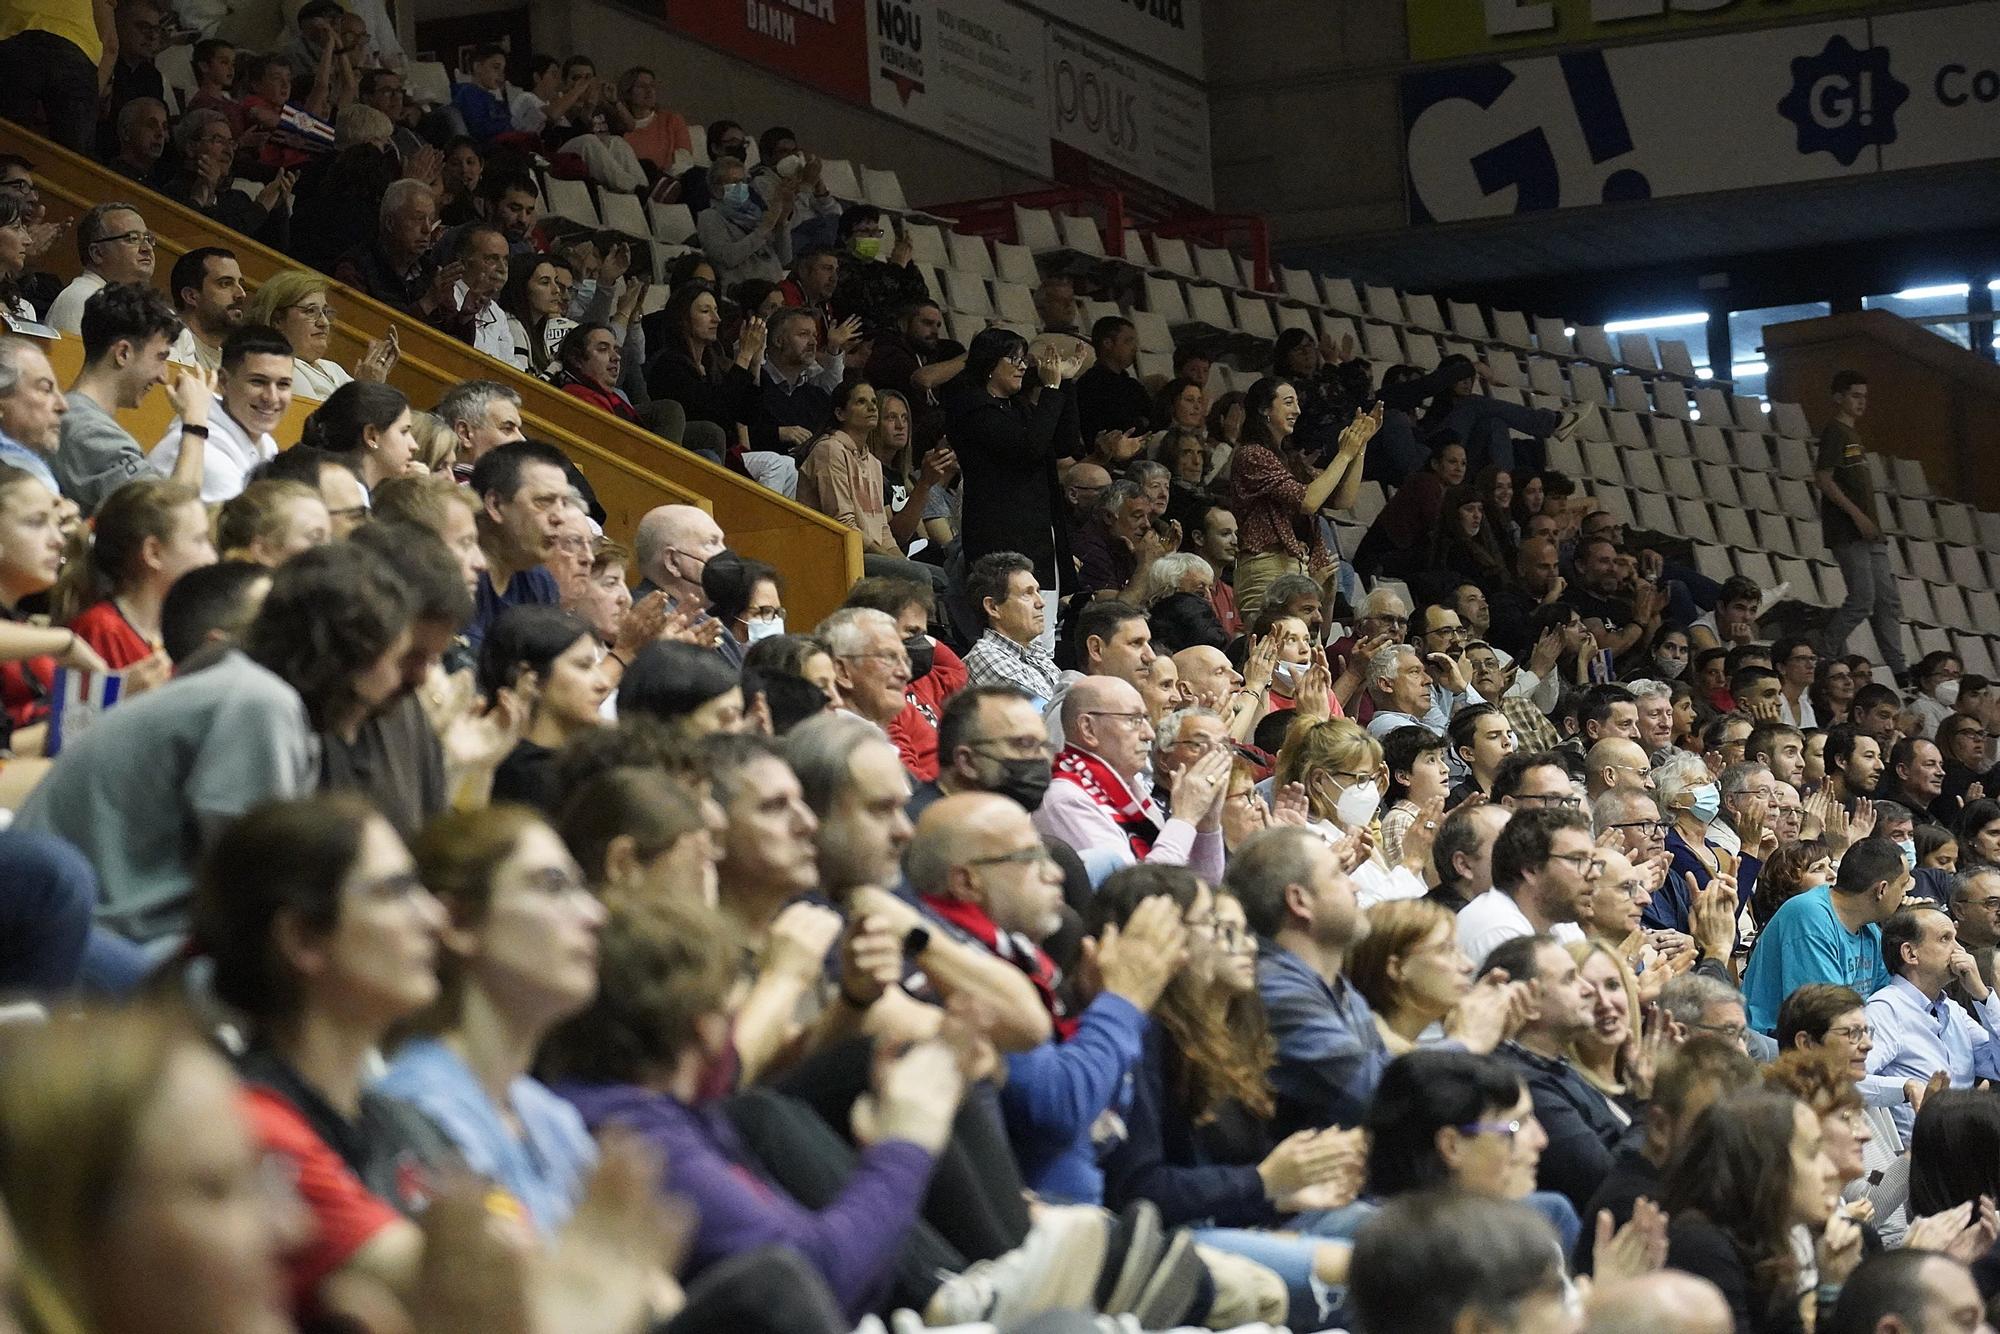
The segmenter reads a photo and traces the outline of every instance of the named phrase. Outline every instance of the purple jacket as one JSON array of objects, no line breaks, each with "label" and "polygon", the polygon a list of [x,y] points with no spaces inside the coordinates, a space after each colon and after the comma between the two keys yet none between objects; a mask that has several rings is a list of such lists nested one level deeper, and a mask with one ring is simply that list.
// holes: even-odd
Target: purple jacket
[{"label": "purple jacket", "polygon": [[595,1135],[608,1124],[627,1126],[665,1156],[671,1191],[694,1205],[698,1220],[688,1259],[687,1276],[739,1253],[774,1244],[795,1251],[814,1266],[850,1319],[859,1320],[879,1304],[928,1187],[934,1159],[928,1151],[906,1141],[886,1141],[861,1150],[839,1198],[822,1211],[808,1209],[767,1179],[718,1106],[690,1107],[669,1096],[632,1086],[558,1084],[554,1090],[573,1104]]}]

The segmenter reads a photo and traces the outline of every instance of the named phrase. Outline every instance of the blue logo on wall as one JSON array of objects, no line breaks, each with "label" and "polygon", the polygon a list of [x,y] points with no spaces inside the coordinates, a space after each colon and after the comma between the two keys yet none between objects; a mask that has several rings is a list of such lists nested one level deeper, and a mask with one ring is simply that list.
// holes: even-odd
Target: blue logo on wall
[{"label": "blue logo on wall", "polygon": [[1792,59],[1793,87],[1776,109],[1797,126],[1798,151],[1802,154],[1826,152],[1844,166],[1851,166],[1865,148],[1890,144],[1896,140],[1895,113],[1908,99],[1911,91],[1889,72],[1889,50],[1880,46],[1858,51],[1844,36],[1835,35],[1818,55]]}]

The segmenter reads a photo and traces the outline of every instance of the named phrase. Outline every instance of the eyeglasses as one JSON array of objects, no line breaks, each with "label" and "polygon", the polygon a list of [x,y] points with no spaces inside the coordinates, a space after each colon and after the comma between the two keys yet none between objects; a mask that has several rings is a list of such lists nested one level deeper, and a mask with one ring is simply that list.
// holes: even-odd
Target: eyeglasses
[{"label": "eyeglasses", "polygon": [[1713,1034],[1726,1040],[1741,1041],[1747,1033],[1747,1026],[1743,1024],[1725,1025],[1697,1023],[1687,1025],[1692,1029]]},{"label": "eyeglasses", "polygon": [[1564,853],[1550,853],[1550,860],[1561,860],[1568,863],[1587,877],[1601,876],[1607,861],[1588,852]]},{"label": "eyeglasses", "polygon": [[102,237],[91,244],[119,244],[132,243],[143,249],[154,249],[157,244],[157,236],[142,229],[128,232]]},{"label": "eyeglasses", "polygon": [[1525,1129],[1532,1117],[1528,1118],[1494,1122],[1480,1121],[1462,1124],[1455,1127],[1461,1134],[1474,1135],[1494,1135],[1502,1137],[1510,1143]]},{"label": "eyeglasses", "polygon": [[1827,1036],[1840,1038],[1849,1042],[1873,1041],[1874,1031],[1870,1024],[1863,1024],[1838,1027],[1830,1027],[1827,1031]]},{"label": "eyeglasses", "polygon": [[546,867],[529,873],[523,880],[527,887],[553,898],[576,894],[589,894],[588,887],[575,871],[561,867]]},{"label": "eyeglasses", "polygon": [[295,305],[287,308],[296,312],[313,323],[331,324],[337,319],[337,310],[329,305],[314,306]]},{"label": "eyeglasses", "polygon": [[1636,900],[1648,892],[1646,881],[1635,879],[1630,879],[1616,883],[1613,887],[1628,899]]},{"label": "eyeglasses", "polygon": [[1517,794],[1515,800],[1519,803],[1533,803],[1545,809],[1582,809],[1583,800],[1572,793],[1551,793],[1549,794]]},{"label": "eyeglasses", "polygon": [[908,657],[906,651],[899,649],[895,651],[877,651],[834,655],[838,660],[849,661],[873,659],[893,662],[908,666]]},{"label": "eyeglasses", "polygon": [[1129,723],[1140,724],[1150,722],[1150,716],[1143,711],[1137,712],[1083,711],[1085,716],[1104,717],[1118,720]]},{"label": "eyeglasses", "polygon": [[1025,372],[1031,362],[1024,352],[1012,355],[1001,358],[1001,364],[1009,365]]},{"label": "eyeglasses", "polygon": [[994,865],[1003,864],[1034,865],[1052,862],[1045,846],[1038,846],[1032,848],[1022,849],[1009,853],[981,858],[968,859],[967,865]]}]

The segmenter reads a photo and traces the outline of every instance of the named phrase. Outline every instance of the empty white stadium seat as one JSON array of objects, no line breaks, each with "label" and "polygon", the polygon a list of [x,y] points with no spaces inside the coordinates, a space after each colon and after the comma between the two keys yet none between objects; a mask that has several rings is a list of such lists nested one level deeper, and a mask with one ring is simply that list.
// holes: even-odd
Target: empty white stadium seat
[{"label": "empty white stadium seat", "polygon": [[1783,436],[1801,439],[1811,439],[1811,432],[1803,410],[1797,403],[1772,402],[1771,420],[1774,428]]},{"label": "empty white stadium seat", "polygon": [[1399,325],[1405,322],[1406,317],[1399,294],[1393,288],[1370,284],[1364,291],[1368,314],[1375,319]]},{"label": "empty white stadium seat", "polygon": [[1025,284],[997,279],[992,286],[993,304],[1001,319],[1009,323],[1025,323],[1031,326],[1039,325],[1040,318],[1034,302],[1033,289]]},{"label": "empty white stadium seat", "polygon": [[640,199],[636,195],[605,189],[600,194],[598,201],[604,226],[636,240],[644,240],[652,234]]},{"label": "empty white stadium seat", "polygon": [[1652,341],[1648,335],[1642,332],[1621,332],[1616,337],[1616,347],[1619,361],[1626,365],[1646,369],[1656,369],[1658,365]]},{"label": "empty white stadium seat", "polygon": [[1195,284],[1187,289],[1189,313],[1193,323],[1224,331],[1233,330],[1234,319],[1221,288]]},{"label": "empty white stadium seat", "polygon": [[1639,490],[1665,494],[1669,489],[1662,474],[1659,459],[1650,452],[1641,451],[1624,454],[1623,459],[1627,476],[1631,485]]},{"label": "empty white stadium seat", "polygon": [[848,201],[862,201],[865,197],[853,161],[845,159],[824,159],[822,163],[821,180],[835,198]]},{"label": "empty white stadium seat", "polygon": [[1717,544],[1721,540],[1708,505],[1698,497],[1677,496],[1673,498],[1673,508],[1678,517],[1681,532],[1692,540]]},{"label": "empty white stadium seat", "polygon": [[951,269],[983,279],[994,278],[996,274],[986,239],[980,236],[952,231],[947,236]]},{"label": "empty white stadium seat", "polygon": [[1574,354],[1574,347],[1564,321],[1559,318],[1538,316],[1533,319],[1535,342],[1546,354],[1567,356]]},{"label": "empty white stadium seat", "polygon": [[649,206],[651,222],[651,234],[654,239],[668,244],[679,245],[689,244],[695,236],[696,230],[693,216],[687,205],[652,203]]},{"label": "empty white stadium seat", "polygon": [[1451,331],[1463,337],[1477,341],[1485,341],[1493,337],[1478,304],[1451,300],[1446,305]]},{"label": "empty white stadium seat", "polygon": [[1602,374],[1597,366],[1580,362],[1570,364],[1569,377],[1574,399],[1582,403],[1607,404],[1609,400]]},{"label": "empty white stadium seat", "polygon": [[1637,526],[1642,529],[1661,533],[1677,533],[1692,538],[1700,536],[1696,531],[1677,521],[1673,506],[1667,497],[1642,491],[1634,492]]},{"label": "empty white stadium seat", "polygon": [[1427,294],[1409,294],[1405,298],[1404,304],[1409,322],[1423,330],[1440,331],[1447,328],[1435,297]]},{"label": "empty white stadium seat", "polygon": [[544,193],[549,213],[596,229],[604,225],[592,200],[587,182],[549,176],[544,179]]},{"label": "empty white stadium seat", "polygon": [[1526,317],[1522,312],[1496,309],[1492,310],[1492,325],[1495,338],[1511,347],[1526,350],[1535,346]]},{"label": "empty white stadium seat", "polygon": [[1941,540],[1967,545],[1972,545],[1978,541],[1974,513],[1969,507],[1954,501],[1939,500],[1934,507]]},{"label": "empty white stadium seat", "polygon": [[863,196],[869,204],[879,208],[901,212],[908,211],[910,207],[897,174],[894,170],[871,168],[864,165],[860,169],[861,185]]},{"label": "empty white stadium seat", "polygon": [[1048,210],[1027,208],[1017,204],[1012,206],[1017,242],[1028,246],[1036,255],[1062,251],[1064,246],[1053,216]]},{"label": "empty white stadium seat", "polygon": [[1239,291],[1233,295],[1232,302],[1234,309],[1236,327],[1247,336],[1275,341],[1277,333],[1268,301],[1261,297]]},{"label": "empty white stadium seat", "polygon": [[1149,275],[1143,280],[1147,309],[1165,319],[1170,326],[1189,323],[1189,314],[1181,284],[1173,278]]},{"label": "empty white stadium seat", "polygon": [[1783,506],[1774,488],[1771,474],[1762,471],[1728,468],[1712,471],[1704,470],[1704,478],[1713,478],[1716,472],[1726,473],[1735,483],[1744,508],[1759,512],[1783,512]]},{"label": "empty white stadium seat", "polygon": [[1573,339],[1578,354],[1593,360],[1608,365],[1619,361],[1604,327],[1596,325],[1579,325]]},{"label": "empty white stadium seat", "polygon": [[1025,246],[996,240],[993,245],[993,259],[996,278],[1007,282],[1025,285],[1032,288],[1040,284],[1040,275],[1031,251]]},{"label": "empty white stadium seat", "polygon": [[[1951,581],[1968,590],[1982,590],[1990,588],[1989,576],[1980,552],[1971,546],[1950,545],[1945,548],[1946,565]],[[2000,623],[1995,623],[1991,628],[2000,630]]]},{"label": "empty white stadium seat", "polygon": [[1762,432],[1771,430],[1763,399],[1751,395],[1732,394],[1730,398],[1731,409],[1736,425],[1742,429]]},{"label": "empty white stadium seat", "polygon": [[955,269],[947,269],[942,272],[946,300],[951,310],[987,318],[992,317],[995,313],[986,282],[978,276]]},{"label": "empty white stadium seat", "polygon": [[[1647,421],[1654,448],[1663,455],[1690,458],[1694,456],[1687,425],[1677,418],[1653,417]],[[1656,384],[1655,393],[1659,391]]]},{"label": "empty white stadium seat", "polygon": [[1528,383],[1536,392],[1562,398],[1567,396],[1567,387],[1563,379],[1561,363],[1551,358],[1543,356],[1531,356],[1527,358]]},{"label": "empty white stadium seat", "polygon": [[1226,249],[1198,246],[1192,247],[1197,275],[1203,281],[1230,287],[1240,284],[1233,258]]},{"label": "empty white stadium seat", "polygon": [[1349,279],[1323,275],[1321,282],[1325,298],[1325,304],[1348,315],[1363,315],[1367,313],[1353,282]]},{"label": "empty white stadium seat", "polygon": [[1688,344],[1685,340],[1661,339],[1656,341],[1660,366],[1670,374],[1687,379],[1696,379],[1697,370],[1693,362]]},{"label": "empty white stadium seat", "polygon": [[1921,460],[1897,456],[1892,460],[1896,489],[1903,495],[1909,497],[1928,497],[1933,494]]},{"label": "empty white stadium seat", "polygon": [[1650,414],[1652,406],[1647,384],[1641,377],[1627,373],[1612,376],[1610,383],[1614,402],[1622,409],[1634,413]]},{"label": "empty white stadium seat", "polygon": [[1319,305],[1322,299],[1318,291],[1312,274],[1306,270],[1280,266],[1279,273],[1282,292],[1291,300],[1309,305]]},{"label": "empty white stadium seat", "polygon": [[1313,312],[1303,307],[1288,303],[1279,303],[1276,309],[1276,323],[1280,331],[1297,329],[1317,338],[1317,332],[1313,320]]},{"label": "empty white stadium seat", "polygon": [[1725,507],[1718,507],[1715,514],[1717,532],[1723,542],[1732,547],[1745,550],[1752,549],[1759,545],[1746,511]]}]

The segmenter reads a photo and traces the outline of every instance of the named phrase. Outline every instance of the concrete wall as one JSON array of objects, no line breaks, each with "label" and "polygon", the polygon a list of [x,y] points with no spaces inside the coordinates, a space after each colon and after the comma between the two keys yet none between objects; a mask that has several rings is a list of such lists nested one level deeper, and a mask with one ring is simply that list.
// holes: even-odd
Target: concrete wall
[{"label": "concrete wall", "polygon": [[[768,124],[788,124],[820,156],[895,168],[913,206],[1037,188],[1047,183],[864,108],[828,96],[669,31],[663,21],[606,0],[530,0],[535,49],[563,55],[586,52],[596,60],[601,74],[612,77],[629,64],[644,63],[659,71],[662,103],[684,114],[698,138],[702,123],[725,117],[743,122],[753,135]],[[417,19],[474,14],[497,8],[494,0],[414,0]]]},{"label": "concrete wall", "polygon": [[1401,226],[1405,219],[1400,121],[1394,76],[1407,62],[1402,0],[1211,0],[1205,11],[1216,192],[1219,210],[1263,213],[1281,243]]}]

